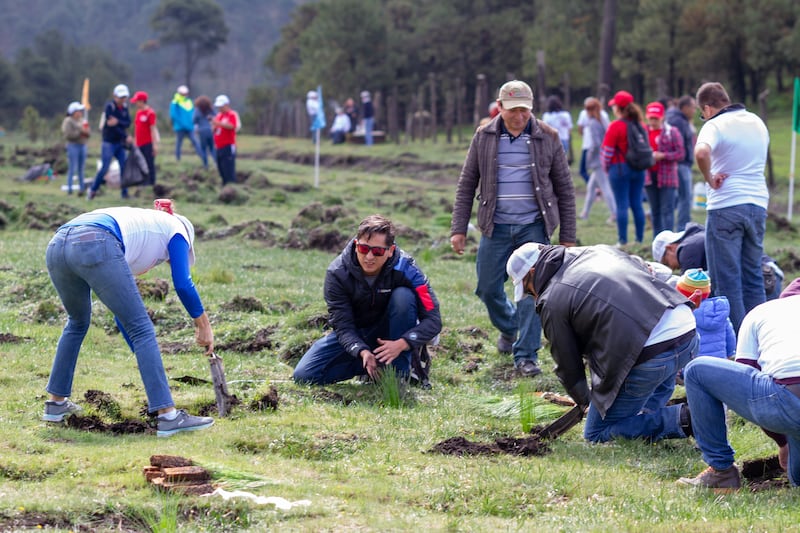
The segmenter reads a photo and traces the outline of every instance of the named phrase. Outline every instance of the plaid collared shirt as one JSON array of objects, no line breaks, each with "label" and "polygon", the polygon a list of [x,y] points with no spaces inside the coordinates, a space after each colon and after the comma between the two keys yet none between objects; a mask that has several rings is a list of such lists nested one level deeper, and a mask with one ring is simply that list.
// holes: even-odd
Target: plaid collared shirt
[{"label": "plaid collared shirt", "polygon": [[[664,123],[659,135],[655,139],[654,151],[662,152],[665,156],[662,160],[658,162],[646,172],[645,181],[645,186],[653,184],[653,175],[656,175],[656,184],[658,188],[678,188],[679,184],[678,171],[678,163],[685,158],[685,151],[682,137],[678,129],[666,123]],[[648,125],[648,132],[652,131]]]}]

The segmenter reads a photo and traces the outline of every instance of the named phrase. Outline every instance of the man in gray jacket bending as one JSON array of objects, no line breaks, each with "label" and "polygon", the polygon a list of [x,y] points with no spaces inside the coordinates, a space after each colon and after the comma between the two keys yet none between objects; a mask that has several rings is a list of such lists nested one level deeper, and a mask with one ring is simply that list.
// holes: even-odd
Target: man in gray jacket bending
[{"label": "man in gray jacket bending", "polygon": [[[591,442],[603,442],[617,438],[644,438],[654,441],[666,438],[684,438],[692,434],[689,412],[685,405],[666,406],[674,390],[676,373],[697,353],[699,340],[690,302],[671,286],[657,278],[641,259],[606,245],[570,248],[532,243],[528,243],[514,251],[507,264],[507,270],[515,285],[515,300],[529,294],[534,298],[556,367],[556,375],[578,405],[589,407],[583,436]],[[585,367],[589,368],[591,388],[587,384]]]},{"label": "man in gray jacket bending", "polygon": [[549,242],[556,228],[560,224],[559,243],[569,247],[576,243],[576,215],[575,194],[566,156],[556,130],[532,117],[533,93],[526,83],[516,80],[505,83],[500,89],[497,101],[500,109],[499,115],[477,130],[473,138],[458,181],[451,226],[451,247],[458,254],[464,254],[467,230],[477,190],[478,208],[478,226],[482,234],[477,254],[477,295],[485,304],[492,324],[500,331],[497,347],[500,353],[513,353],[515,367],[522,376],[535,376],[541,373],[538,363],[538,351],[541,346],[541,326],[532,298],[524,298],[515,305],[507,297],[504,286],[507,277],[505,269],[506,261],[515,249],[526,242]]}]

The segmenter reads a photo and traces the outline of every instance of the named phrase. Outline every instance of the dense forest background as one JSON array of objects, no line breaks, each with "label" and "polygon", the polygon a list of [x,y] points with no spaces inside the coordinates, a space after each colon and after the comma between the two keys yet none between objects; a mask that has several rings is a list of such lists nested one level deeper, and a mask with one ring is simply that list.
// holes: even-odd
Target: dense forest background
[{"label": "dense forest background", "polygon": [[[449,112],[443,102],[448,92],[458,92],[460,101],[478,104],[482,83],[493,97],[497,87],[512,76],[527,80],[541,93],[560,94],[567,103],[577,103],[590,94],[607,94],[625,88],[641,100],[692,92],[706,79],[724,82],[735,100],[753,102],[767,87],[778,93],[790,89],[792,77],[800,72],[800,3],[795,0],[525,0],[268,0],[202,0],[219,6],[223,15],[217,22],[227,27],[227,39],[216,50],[203,53],[192,81],[192,95],[228,93],[247,121],[265,123],[264,111],[280,101],[296,109],[308,89],[323,85],[327,101],[340,101],[365,89],[395,98],[397,105],[437,108],[440,115]],[[186,76],[181,47],[160,44],[151,18],[161,4],[193,0],[140,0],[136,3],[107,0],[0,0],[4,22],[0,40],[0,125],[12,126],[21,118],[23,107],[32,106],[45,117],[60,114],[70,100],[79,99],[83,77],[91,77],[91,102],[100,106],[116,83],[127,82],[132,90],[147,89],[156,110],[165,111],[176,87]],[[435,83],[436,91],[422,93],[420,89]]]}]

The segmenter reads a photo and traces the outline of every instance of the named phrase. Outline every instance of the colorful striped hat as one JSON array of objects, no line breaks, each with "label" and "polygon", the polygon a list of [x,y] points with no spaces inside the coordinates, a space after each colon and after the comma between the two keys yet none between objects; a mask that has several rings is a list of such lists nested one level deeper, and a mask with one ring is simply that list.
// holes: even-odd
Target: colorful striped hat
[{"label": "colorful striped hat", "polygon": [[676,285],[676,289],[685,296],[689,297],[693,294],[695,290],[700,289],[703,299],[707,298],[710,294],[711,290],[711,280],[707,273],[701,269],[696,268],[694,269],[687,269],[679,278]]}]

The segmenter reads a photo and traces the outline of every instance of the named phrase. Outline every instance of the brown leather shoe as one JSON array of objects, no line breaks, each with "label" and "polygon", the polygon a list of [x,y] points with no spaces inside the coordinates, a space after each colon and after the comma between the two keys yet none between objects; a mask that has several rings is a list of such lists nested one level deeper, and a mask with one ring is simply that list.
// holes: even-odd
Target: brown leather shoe
[{"label": "brown leather shoe", "polygon": [[676,484],[698,487],[709,488],[718,494],[729,493],[737,491],[741,488],[741,477],[738,469],[734,464],[730,467],[723,470],[717,470],[710,466],[696,477],[692,478],[681,478],[677,480]]}]

